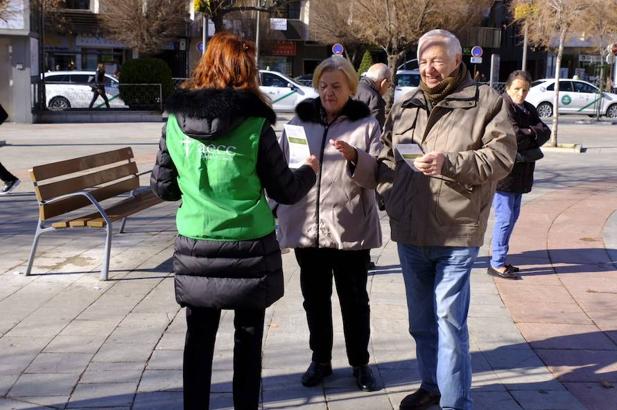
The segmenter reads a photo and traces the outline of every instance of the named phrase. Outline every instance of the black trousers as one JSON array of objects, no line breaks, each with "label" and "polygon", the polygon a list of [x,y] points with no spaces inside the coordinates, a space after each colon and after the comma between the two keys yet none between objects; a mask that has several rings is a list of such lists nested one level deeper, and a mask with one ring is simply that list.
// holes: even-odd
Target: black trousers
[{"label": "black trousers", "polygon": [[[183,363],[184,409],[189,410],[209,410],[213,354],[221,313],[220,309],[209,308],[187,307],[186,311],[187,327]],[[259,405],[261,374],[261,353],[265,310],[235,310],[234,322],[235,332],[234,338],[233,379],[233,398],[235,410],[257,410]]]},{"label": "black trousers", "polygon": [[369,250],[354,251],[319,248],[296,248],[295,254],[301,270],[300,274],[301,288],[304,299],[303,305],[306,313],[310,336],[309,344],[313,354],[311,360],[322,363],[331,362],[333,340],[333,326],[331,301],[333,276],[335,282],[341,308],[347,356],[350,366],[358,366],[368,364],[369,359],[368,346],[370,334],[370,311],[368,294],[366,289],[367,281],[367,264],[369,260]]},{"label": "black trousers", "polygon": [[0,162],[0,178],[3,182],[8,183],[16,180],[18,178],[11,174]]},{"label": "black trousers", "polygon": [[91,101],[89,105],[89,109],[93,109],[92,108],[95,102],[98,98],[100,96],[102,97],[105,103],[107,108],[111,108],[104,88],[93,88],[93,95]]}]

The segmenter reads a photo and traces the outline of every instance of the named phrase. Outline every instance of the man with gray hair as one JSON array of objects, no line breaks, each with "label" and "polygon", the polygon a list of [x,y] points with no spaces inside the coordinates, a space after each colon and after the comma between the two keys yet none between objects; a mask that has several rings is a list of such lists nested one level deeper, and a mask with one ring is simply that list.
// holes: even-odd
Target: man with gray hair
[{"label": "man with gray hair", "polygon": [[515,159],[517,144],[505,103],[497,93],[488,86],[480,86],[472,80],[462,59],[462,51],[458,39],[446,30],[433,30],[419,38],[418,57],[421,80],[419,90],[407,95],[394,105],[387,118],[382,136],[383,148],[377,160],[363,152],[337,140],[335,147],[347,158],[358,164],[375,161],[375,175],[362,175],[362,187],[374,180],[385,200],[386,210],[390,218],[392,240],[398,243],[398,250],[406,291],[410,332],[416,343],[416,354],[421,380],[420,389],[402,399],[400,410],[420,410],[438,403],[442,409],[471,410],[471,366],[467,317],[470,301],[470,272],[483,240],[496,183],[510,172]]},{"label": "man with gray hair", "polygon": [[368,105],[372,115],[376,118],[382,128],[383,128],[385,120],[385,110],[386,104],[383,97],[391,85],[391,81],[392,73],[388,66],[382,63],[378,63],[371,66],[360,80],[356,94],[355,99]]},{"label": "man with gray hair", "polygon": [[392,240],[398,242],[398,251],[405,283],[411,334],[416,343],[416,354],[422,381],[420,389],[404,398],[400,405],[400,410],[421,409],[439,403],[442,409],[471,410],[471,367],[467,318],[470,301],[470,272],[483,240],[496,183],[510,172],[516,155],[516,138],[504,102],[496,92],[487,86],[479,86],[472,80],[463,61],[460,41],[447,30],[432,30],[421,36],[418,45],[418,61],[421,80],[419,90],[407,96],[394,106],[386,122],[383,137],[384,147],[378,161],[378,181],[388,181],[380,186],[390,218]]}]

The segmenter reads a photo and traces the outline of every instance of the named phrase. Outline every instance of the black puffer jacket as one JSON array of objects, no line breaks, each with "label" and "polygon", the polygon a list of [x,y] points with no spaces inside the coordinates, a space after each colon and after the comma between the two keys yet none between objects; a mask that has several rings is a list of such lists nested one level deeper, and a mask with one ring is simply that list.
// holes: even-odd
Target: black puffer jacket
[{"label": "black puffer jacket", "polygon": [[551,130],[539,118],[536,108],[528,102],[524,102],[525,111],[511,100],[508,95],[504,93],[503,98],[506,103],[507,109],[515,131],[517,140],[517,160],[510,174],[497,183],[497,191],[516,193],[526,193],[530,192],[533,184],[533,176],[535,168],[535,162],[526,162],[521,154],[528,150],[542,146],[550,137]]},{"label": "black puffer jacket", "polygon": [[[233,241],[197,240],[179,235],[176,240],[173,267],[175,275],[176,300],[181,305],[208,307],[227,309],[265,308],[283,296],[283,277],[280,250],[274,232],[256,240]],[[288,167],[272,127],[276,120],[275,113],[253,93],[233,90],[204,89],[191,91],[180,90],[170,97],[166,106],[168,112],[175,114],[184,133],[193,138],[203,141],[211,140],[224,135],[248,117],[261,117],[267,120],[261,133],[259,145],[256,172],[268,196],[279,203],[292,204],[301,199],[315,183],[316,177],[314,171],[308,166],[304,166],[293,172]],[[167,149],[164,128],[151,178],[151,188],[157,196],[164,200],[175,201],[183,197],[177,182],[178,172]]]}]

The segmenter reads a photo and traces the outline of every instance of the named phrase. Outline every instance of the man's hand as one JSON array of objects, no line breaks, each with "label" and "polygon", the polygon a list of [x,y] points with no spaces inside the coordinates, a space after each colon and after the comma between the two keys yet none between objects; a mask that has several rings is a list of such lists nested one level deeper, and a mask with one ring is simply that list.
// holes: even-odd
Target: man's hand
[{"label": "man's hand", "polygon": [[445,160],[445,155],[441,152],[430,152],[414,160],[414,166],[421,172],[425,175],[430,176],[434,176],[441,175],[442,168]]},{"label": "man's hand", "polygon": [[347,143],[343,141],[330,139],[329,142],[335,149],[341,153],[346,160],[357,164],[358,156],[356,149]]}]

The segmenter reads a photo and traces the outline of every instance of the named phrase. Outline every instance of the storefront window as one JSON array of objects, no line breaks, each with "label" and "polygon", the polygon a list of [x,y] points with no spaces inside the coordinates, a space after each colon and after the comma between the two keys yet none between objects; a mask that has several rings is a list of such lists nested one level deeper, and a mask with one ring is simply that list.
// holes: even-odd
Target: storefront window
[{"label": "storefront window", "polygon": [[280,72],[289,76],[292,74],[292,59],[289,57],[267,56],[260,56],[259,67],[267,70],[276,71]]}]

